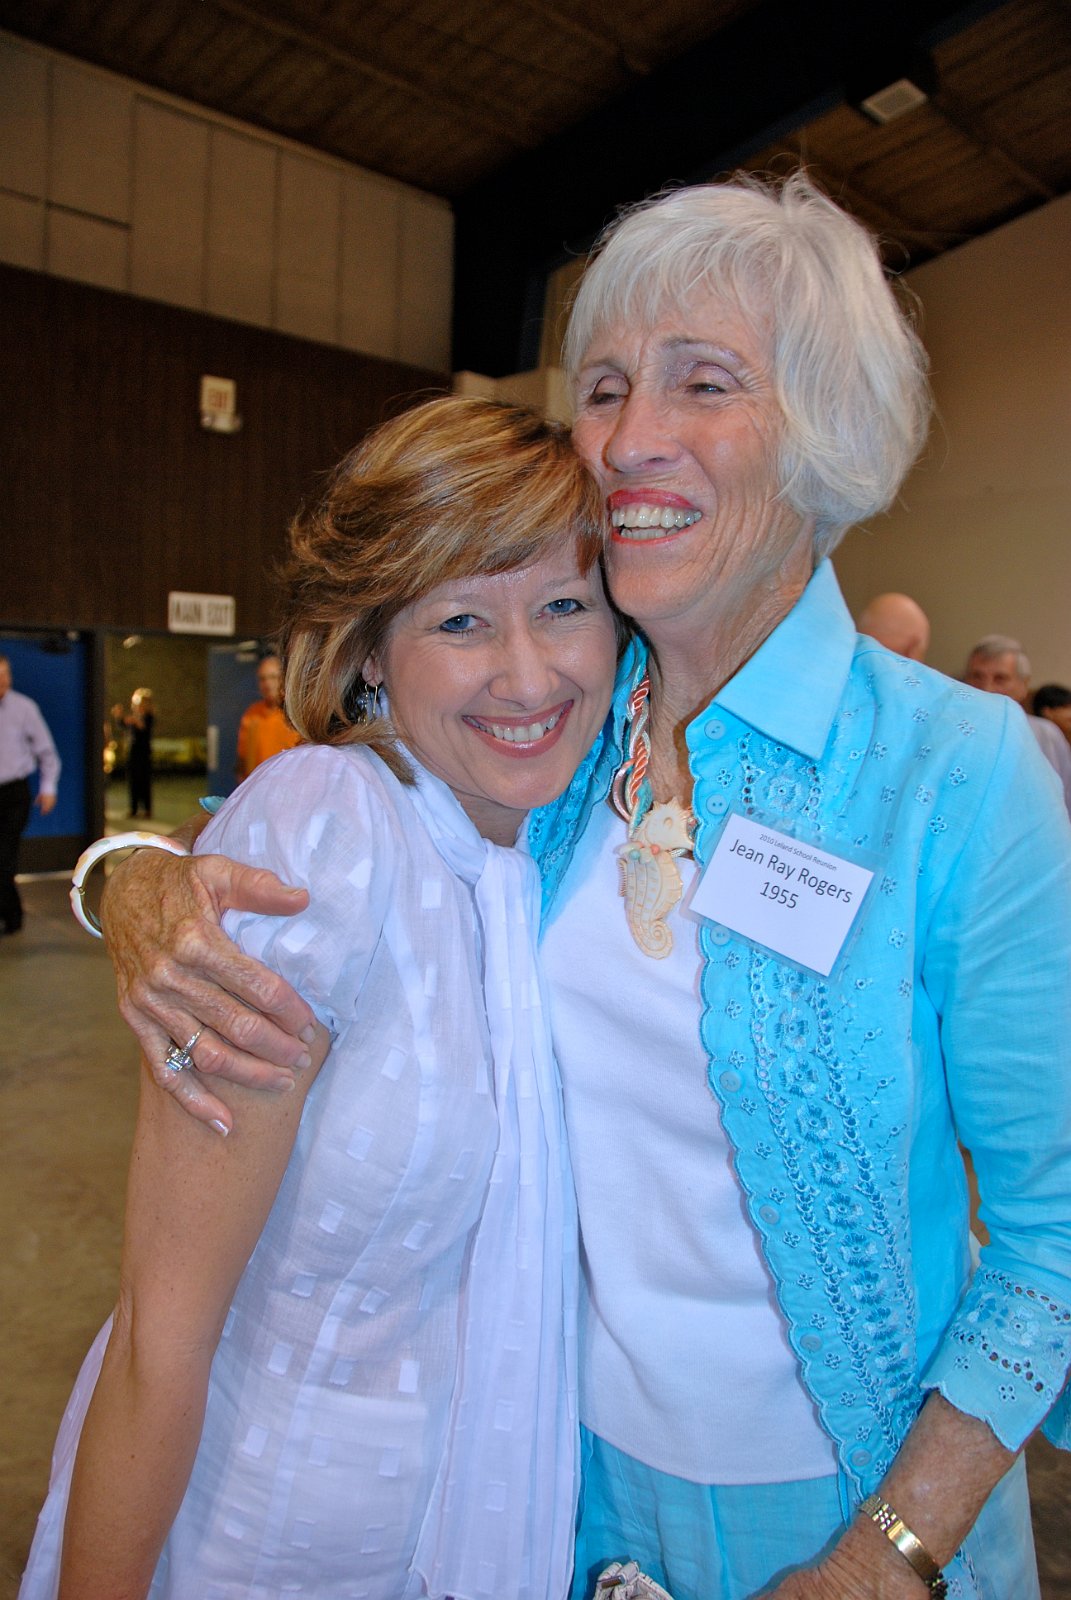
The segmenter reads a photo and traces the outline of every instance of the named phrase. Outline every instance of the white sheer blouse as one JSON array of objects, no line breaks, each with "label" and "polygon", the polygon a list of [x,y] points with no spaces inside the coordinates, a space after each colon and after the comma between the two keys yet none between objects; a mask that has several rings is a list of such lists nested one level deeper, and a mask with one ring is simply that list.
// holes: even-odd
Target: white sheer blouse
[{"label": "white sheer blouse", "polygon": [[[576,1224],[559,1097],[536,959],[538,880],[530,858],[482,840],[444,784],[418,768],[416,788],[403,786],[367,751],[301,747],[260,766],[205,831],[198,849],[219,850],[310,888],[310,909],[292,920],[228,913],[225,926],[244,948],[284,974],[314,1006],[335,1041],[308,1099],[292,1158],[263,1234],[237,1290],[213,1367],[204,1432],[191,1480],[150,1590],[154,1600],[299,1594],[391,1600],[427,1595],[500,1600],[561,1600],[570,1571],[576,1464],[575,1369]],[[22,1600],[51,1595],[66,1475],[96,1365],[88,1366],[62,1429],[52,1487]]]}]

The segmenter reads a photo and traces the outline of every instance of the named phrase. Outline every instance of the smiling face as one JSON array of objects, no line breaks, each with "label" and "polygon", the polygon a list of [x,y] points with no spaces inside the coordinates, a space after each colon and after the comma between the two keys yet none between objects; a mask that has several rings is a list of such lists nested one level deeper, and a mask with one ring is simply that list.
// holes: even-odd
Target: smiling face
[{"label": "smiling face", "polygon": [[611,591],[617,604],[645,630],[655,646],[678,637],[701,639],[716,633],[726,614],[761,599],[766,607],[783,594],[786,611],[806,583],[813,566],[813,523],[779,498],[778,456],[783,422],[772,382],[767,338],[733,302],[707,293],[646,328],[614,324],[595,334],[578,371],[573,443],[606,492],[612,528],[607,564]]},{"label": "smiling face", "polygon": [[527,568],[496,575],[467,577],[441,585],[405,609],[391,624],[384,650],[366,662],[364,676],[369,683],[385,683],[392,722],[404,744],[425,767],[446,782],[483,836],[501,845],[511,845],[528,810],[561,794],[593,742],[609,708],[616,658],[615,627],[597,566],[582,576],[573,553],[566,549]]}]

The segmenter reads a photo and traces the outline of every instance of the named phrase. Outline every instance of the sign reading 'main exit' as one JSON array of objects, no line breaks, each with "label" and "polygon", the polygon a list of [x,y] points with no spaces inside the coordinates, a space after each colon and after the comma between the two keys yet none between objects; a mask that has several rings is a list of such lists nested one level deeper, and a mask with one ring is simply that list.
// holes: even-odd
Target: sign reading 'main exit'
[{"label": "sign reading 'main exit'", "polygon": [[171,591],[168,596],[168,630],[177,633],[216,635],[233,635],[235,631],[235,600],[233,596]]}]

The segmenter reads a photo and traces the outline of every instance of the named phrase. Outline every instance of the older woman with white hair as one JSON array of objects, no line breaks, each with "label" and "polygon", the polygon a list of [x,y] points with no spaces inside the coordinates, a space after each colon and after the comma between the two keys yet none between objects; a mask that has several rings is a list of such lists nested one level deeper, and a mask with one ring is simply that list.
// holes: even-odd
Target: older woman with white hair
[{"label": "older woman with white hair", "polygon": [[[1037,1596],[1021,1446],[1042,1420],[1067,1444],[1066,1374],[1071,1353],[1071,1074],[1067,1069],[1071,836],[1045,765],[1014,708],[893,655],[855,632],[827,558],[848,527],[888,507],[923,442],[928,414],[924,352],[884,278],[873,239],[801,176],[775,188],[749,179],[673,192],[610,227],[579,291],[566,348],[576,396],[575,442],[606,495],[608,577],[615,602],[637,627],[607,726],[563,798],[531,816],[528,841],[544,877],[544,944],[582,1231],[581,1402],[584,1468],[574,1593],[584,1595],[602,1564],[632,1556],[681,1600],[882,1600],[919,1595]],[[290,996],[229,954],[206,922],[182,972],[152,950],[174,907],[205,891],[246,895],[224,862],[192,868],[165,859],[131,868],[109,916],[127,1009],[155,1048],[203,1023],[214,1029],[204,1065],[270,1079],[249,1057],[292,1066],[302,1014]],[[974,1265],[960,1140],[973,1151],[988,1241]],[[184,1096],[213,1114],[205,1086],[184,1082]],[[152,927],[133,928],[152,894]]]}]

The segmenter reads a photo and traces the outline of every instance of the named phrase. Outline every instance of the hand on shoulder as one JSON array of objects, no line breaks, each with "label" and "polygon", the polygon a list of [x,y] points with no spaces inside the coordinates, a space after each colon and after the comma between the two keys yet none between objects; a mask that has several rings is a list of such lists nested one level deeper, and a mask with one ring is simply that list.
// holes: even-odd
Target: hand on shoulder
[{"label": "hand on shoulder", "polygon": [[[137,1037],[158,1085],[171,1093],[200,1121],[215,1123],[221,1132],[230,1128],[230,1112],[204,1085],[201,1074],[217,1074],[254,1088],[282,1088],[293,1083],[293,1072],[308,1069],[315,1019],[309,1007],[282,978],[240,952],[219,927],[224,911],[234,908],[274,916],[290,916],[307,905],[306,891],[287,888],[270,872],[211,855],[178,858],[161,851],[141,850],[114,872],[106,887],[100,912],[105,939],[115,967],[120,1012]],[[202,1028],[195,1052],[197,1072],[175,1072],[164,1063],[171,1042],[182,1044]]]}]

